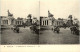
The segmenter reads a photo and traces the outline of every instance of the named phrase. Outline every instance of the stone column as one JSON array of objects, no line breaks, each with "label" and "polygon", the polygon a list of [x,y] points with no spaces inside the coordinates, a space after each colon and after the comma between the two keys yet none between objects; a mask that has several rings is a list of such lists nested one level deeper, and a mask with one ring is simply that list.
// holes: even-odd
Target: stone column
[{"label": "stone column", "polygon": [[46,24],[46,19],[44,22],[45,26]]},{"label": "stone column", "polygon": [[41,25],[43,25],[43,21],[42,19]]},{"label": "stone column", "polygon": [[19,20],[19,24],[20,26],[20,22]]},{"label": "stone column", "polygon": [[47,21],[47,26],[48,24],[48,19]]},{"label": "stone column", "polygon": [[46,26],[47,24],[47,19],[46,21]]},{"label": "stone column", "polygon": [[8,25],[11,25],[11,19],[8,19]]}]

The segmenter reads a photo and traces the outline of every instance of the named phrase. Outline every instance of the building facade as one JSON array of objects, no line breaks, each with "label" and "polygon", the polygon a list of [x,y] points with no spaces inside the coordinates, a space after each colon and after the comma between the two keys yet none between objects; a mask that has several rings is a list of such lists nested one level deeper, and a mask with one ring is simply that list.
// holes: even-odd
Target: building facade
[{"label": "building facade", "polygon": [[53,26],[63,26],[64,22],[63,20],[54,20]]},{"label": "building facade", "polygon": [[15,23],[15,18],[10,16],[0,16],[1,20],[1,25],[14,25]]},{"label": "building facade", "polygon": [[40,17],[40,25],[43,26],[51,26],[52,24],[52,20],[48,17]]},{"label": "building facade", "polygon": [[15,25],[23,25],[23,19],[21,18],[19,18],[15,20]]}]

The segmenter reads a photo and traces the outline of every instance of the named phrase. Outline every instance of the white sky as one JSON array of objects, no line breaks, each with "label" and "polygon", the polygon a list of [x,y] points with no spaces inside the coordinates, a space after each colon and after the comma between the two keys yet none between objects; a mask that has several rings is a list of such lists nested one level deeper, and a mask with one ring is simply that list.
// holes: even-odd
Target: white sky
[{"label": "white sky", "polygon": [[40,14],[43,16],[48,16],[48,12],[47,14],[48,10],[53,14],[55,18],[67,18],[70,14],[74,16],[73,17],[75,16],[75,18],[79,18],[80,20],[79,15],[80,10],[79,12],[80,9],[79,4],[80,6],[79,2],[80,4],[79,0],[50,0],[46,1],[41,1],[41,3],[40,1],[41,5],[40,9],[41,7],[40,11],[41,9]]},{"label": "white sky", "polygon": [[30,14],[28,13],[33,14],[31,15],[39,18],[39,13],[41,17],[42,16],[48,16],[48,10],[53,14],[55,18],[67,18],[70,14],[74,16],[72,17],[79,18],[80,20],[79,16],[80,18],[79,13],[80,15],[80,9],[79,4],[80,6],[79,1],[80,0],[46,0],[42,1],[44,0],[40,0],[40,10],[39,7],[39,0],[1,0],[1,14],[0,15],[3,16],[7,16],[7,10],[9,9],[12,14],[13,14],[15,18],[19,17],[23,17],[24,18],[28,16],[26,15]]},{"label": "white sky", "polygon": [[27,1],[28,0],[1,0],[1,15],[3,16],[7,16],[7,11],[9,8],[9,11],[13,14],[15,18],[20,17],[24,18],[28,16],[28,14],[32,14],[32,16],[37,17],[39,17],[39,1],[35,0],[36,1],[31,0]]}]

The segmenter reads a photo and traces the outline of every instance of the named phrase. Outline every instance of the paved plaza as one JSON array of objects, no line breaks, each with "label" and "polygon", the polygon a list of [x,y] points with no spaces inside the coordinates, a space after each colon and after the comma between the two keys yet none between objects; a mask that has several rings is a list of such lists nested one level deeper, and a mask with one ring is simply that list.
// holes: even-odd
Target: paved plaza
[{"label": "paved plaza", "polygon": [[65,28],[60,28],[60,33],[58,34],[59,33],[55,33],[51,30],[48,30],[42,31],[40,35],[39,36],[39,43],[42,44],[78,44],[79,42],[79,35],[75,35],[71,34],[70,29],[69,28],[63,29]]},{"label": "paved plaza", "polygon": [[16,44],[78,44],[79,42],[79,35],[75,35],[71,34],[70,29],[69,28],[63,29],[65,28],[60,28],[60,32],[58,35],[55,31],[55,33],[51,30],[46,30],[40,31],[40,34],[39,35],[34,33],[35,32],[31,31],[29,27],[23,28],[24,27],[20,27],[20,33],[16,33],[12,31],[14,30],[8,29],[6,29],[2,31],[1,38],[1,43],[4,44],[13,44],[11,45]]},{"label": "paved plaza", "polygon": [[37,34],[35,34],[32,32],[31,31],[29,28],[30,27],[22,28],[24,27],[20,27],[20,33],[16,33],[12,31],[14,30],[8,29],[4,30],[1,35],[1,43],[4,44],[38,44],[38,39],[39,39]]}]

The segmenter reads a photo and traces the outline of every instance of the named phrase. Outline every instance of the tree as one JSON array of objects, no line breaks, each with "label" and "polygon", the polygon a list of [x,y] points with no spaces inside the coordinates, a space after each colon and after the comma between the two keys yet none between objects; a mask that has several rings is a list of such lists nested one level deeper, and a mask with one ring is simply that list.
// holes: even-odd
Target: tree
[{"label": "tree", "polygon": [[62,18],[58,18],[58,20],[64,20]]},{"label": "tree", "polygon": [[72,15],[71,16],[70,14],[68,18],[70,18],[69,23],[71,27],[73,24]]},{"label": "tree", "polygon": [[27,17],[31,19],[32,15],[30,13]]},{"label": "tree", "polygon": [[71,21],[72,19],[72,15],[69,15],[68,19],[69,17]]}]

